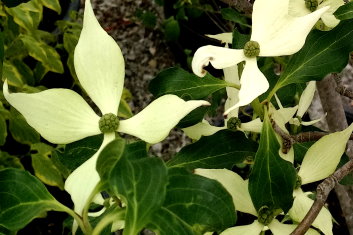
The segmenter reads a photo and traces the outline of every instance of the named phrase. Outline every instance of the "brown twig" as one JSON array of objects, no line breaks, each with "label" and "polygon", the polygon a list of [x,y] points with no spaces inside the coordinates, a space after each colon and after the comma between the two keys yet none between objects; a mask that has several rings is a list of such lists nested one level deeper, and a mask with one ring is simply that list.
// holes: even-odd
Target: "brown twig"
[{"label": "brown twig", "polygon": [[353,160],[351,160],[337,170],[334,174],[327,178],[322,182],[318,185],[316,198],[312,206],[304,218],[296,228],[290,235],[301,235],[306,233],[306,232],[314,221],[324,205],[330,192],[336,185],[342,179],[351,172],[353,171]]},{"label": "brown twig", "polygon": [[340,95],[345,96],[351,99],[353,99],[353,91],[350,89],[344,86],[339,84],[339,86],[338,84],[335,90],[340,94]]},{"label": "brown twig", "polygon": [[[299,134],[295,135],[290,135],[286,133],[276,124],[274,120],[271,120],[272,125],[275,132],[282,138],[283,144],[282,148],[282,152],[286,154],[289,151],[293,144],[297,143],[301,143],[315,141],[331,133],[323,132],[303,132]],[[353,134],[352,133],[349,140],[353,140]]]}]

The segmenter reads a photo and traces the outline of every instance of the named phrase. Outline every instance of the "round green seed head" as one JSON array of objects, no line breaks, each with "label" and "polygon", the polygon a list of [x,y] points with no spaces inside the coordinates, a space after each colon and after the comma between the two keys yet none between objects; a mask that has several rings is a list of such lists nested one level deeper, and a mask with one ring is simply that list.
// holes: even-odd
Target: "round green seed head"
[{"label": "round green seed head", "polygon": [[240,119],[236,117],[234,117],[230,118],[227,122],[227,128],[231,130],[236,131],[239,127],[240,129],[241,124],[241,120]]},{"label": "round green seed head", "polygon": [[258,214],[258,221],[264,225],[267,225],[271,223],[275,216],[275,214],[273,210],[266,206],[263,206],[259,209]]},{"label": "round green seed head", "polygon": [[109,114],[105,114],[100,118],[99,123],[99,128],[103,134],[104,133],[113,132],[117,130],[119,126],[119,120],[118,118],[115,114],[111,113],[107,113]]},{"label": "round green seed head", "polygon": [[258,42],[254,41],[249,41],[245,44],[244,49],[244,55],[249,58],[252,58],[258,56],[260,52],[260,46]]},{"label": "round green seed head", "polygon": [[313,12],[317,9],[318,5],[318,0],[303,0],[305,1],[305,5],[307,9],[308,9],[312,12]]}]

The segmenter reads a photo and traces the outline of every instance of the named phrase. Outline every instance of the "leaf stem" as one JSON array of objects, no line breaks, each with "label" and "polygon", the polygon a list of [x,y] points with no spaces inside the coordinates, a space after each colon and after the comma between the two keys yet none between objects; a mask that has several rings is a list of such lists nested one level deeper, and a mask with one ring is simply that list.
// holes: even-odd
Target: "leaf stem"
[{"label": "leaf stem", "polygon": [[124,219],[125,214],[125,210],[120,210],[115,213],[110,213],[108,214],[101,220],[99,222],[93,230],[92,233],[92,235],[97,235],[101,234],[102,230],[107,226],[115,221],[117,221],[120,219]]},{"label": "leaf stem", "polygon": [[91,231],[92,231],[92,228],[89,222],[88,213],[90,205],[94,198],[99,192],[101,190],[99,190],[101,185],[98,183],[94,189],[91,193],[87,200],[82,212],[82,217],[84,225]]},{"label": "leaf stem", "polygon": [[57,204],[62,211],[65,212],[74,218],[78,225],[81,229],[84,234],[90,234],[90,227],[86,227],[84,222],[83,221],[82,217],[80,216],[75,212],[71,209],[67,207],[59,202]]},{"label": "leaf stem", "polygon": [[251,105],[254,110],[254,111],[262,120],[264,117],[263,105],[260,102],[258,98],[257,98],[251,102]]},{"label": "leaf stem", "polygon": [[226,82],[229,87],[232,87],[238,90],[240,90],[241,86],[237,84],[229,82]]}]

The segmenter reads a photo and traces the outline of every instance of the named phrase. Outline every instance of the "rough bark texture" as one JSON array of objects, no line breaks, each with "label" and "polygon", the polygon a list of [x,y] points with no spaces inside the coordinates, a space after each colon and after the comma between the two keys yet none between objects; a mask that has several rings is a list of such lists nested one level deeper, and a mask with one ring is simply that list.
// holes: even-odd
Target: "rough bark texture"
[{"label": "rough bark texture", "polygon": [[[344,129],[348,126],[345,114],[343,107],[342,100],[339,94],[335,91],[336,85],[335,81],[330,77],[332,76],[327,76],[325,79],[317,83],[317,86],[322,105],[324,110],[327,114],[326,118],[327,122],[330,132],[340,131]],[[351,235],[353,235],[353,193],[352,187],[345,186],[337,184],[335,188],[335,191],[340,203],[347,225],[349,231]],[[349,145],[348,149],[352,149],[350,142]]]}]

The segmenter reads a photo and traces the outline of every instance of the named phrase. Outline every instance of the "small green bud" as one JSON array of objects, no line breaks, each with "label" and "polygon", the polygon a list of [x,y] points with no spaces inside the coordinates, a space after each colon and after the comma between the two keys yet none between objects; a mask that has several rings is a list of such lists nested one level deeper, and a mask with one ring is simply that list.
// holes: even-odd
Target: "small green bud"
[{"label": "small green bud", "polygon": [[227,122],[227,128],[231,130],[236,131],[239,127],[240,129],[241,123],[240,119],[236,117],[234,117],[230,118]]},{"label": "small green bud", "polygon": [[249,58],[252,58],[258,56],[260,52],[260,46],[258,42],[254,41],[249,41],[245,44],[244,49],[244,55]]},{"label": "small green bud", "polygon": [[312,12],[314,12],[317,8],[319,4],[318,5],[318,0],[303,0],[305,1],[305,5],[307,9],[308,9]]},{"label": "small green bud", "polygon": [[298,174],[297,177],[295,185],[295,188],[293,189],[297,189],[300,188],[302,184],[302,180],[300,176]]},{"label": "small green bud", "polygon": [[111,113],[107,113],[109,114],[105,114],[100,118],[99,123],[99,128],[103,134],[104,133],[113,132],[117,130],[119,126],[119,120],[118,118],[115,114]]},{"label": "small green bud", "polygon": [[274,211],[267,206],[263,206],[259,209],[258,214],[258,221],[264,225],[267,225],[271,223],[275,216],[275,211]]}]

